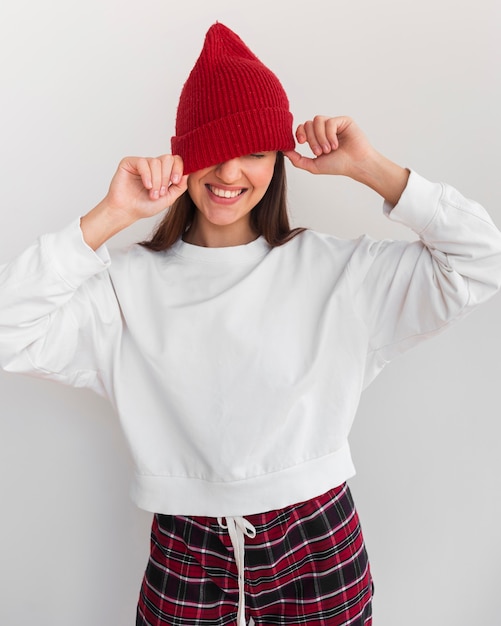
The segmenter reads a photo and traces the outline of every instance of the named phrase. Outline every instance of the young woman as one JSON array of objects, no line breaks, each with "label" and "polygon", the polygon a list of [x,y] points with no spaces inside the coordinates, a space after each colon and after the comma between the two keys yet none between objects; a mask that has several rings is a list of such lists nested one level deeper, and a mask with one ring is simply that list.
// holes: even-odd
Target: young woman
[{"label": "young woman", "polygon": [[[354,474],[347,438],[362,390],[395,355],[440,331],[494,294],[501,284],[501,235],[483,209],[447,185],[431,183],[377,153],[351,118],[318,116],[296,128],[296,142],[310,146],[312,158],[296,153],[288,100],[278,80],[231,30],[218,23],[207,32],[204,48],[181,93],[171,154],[156,158],[123,158],[107,195],[94,209],[61,232],[46,235],[0,272],[0,363],[6,370],[55,379],[66,384],[89,387],[109,398],[119,416],[137,468],[131,494],[137,505],[154,513],[150,556],[137,607],[137,626],[245,624],[251,616],[256,624],[371,625],[372,579],[359,521],[346,481]],[[387,216],[412,228],[419,236],[418,242],[379,242],[366,237],[351,242],[303,229],[290,230],[286,211],[284,157],[296,167],[318,174],[345,175],[368,186],[384,197]],[[136,220],[158,213],[171,207],[150,240],[110,258],[104,243]]]}]

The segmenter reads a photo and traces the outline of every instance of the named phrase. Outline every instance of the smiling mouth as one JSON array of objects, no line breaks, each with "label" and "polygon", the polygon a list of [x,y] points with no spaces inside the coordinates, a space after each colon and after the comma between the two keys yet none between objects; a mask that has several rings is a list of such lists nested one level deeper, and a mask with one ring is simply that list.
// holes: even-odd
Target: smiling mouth
[{"label": "smiling mouth", "polygon": [[214,195],[218,197],[228,199],[235,198],[241,195],[246,192],[246,188],[242,188],[237,190],[227,190],[212,186],[213,185],[205,185],[209,191]]}]

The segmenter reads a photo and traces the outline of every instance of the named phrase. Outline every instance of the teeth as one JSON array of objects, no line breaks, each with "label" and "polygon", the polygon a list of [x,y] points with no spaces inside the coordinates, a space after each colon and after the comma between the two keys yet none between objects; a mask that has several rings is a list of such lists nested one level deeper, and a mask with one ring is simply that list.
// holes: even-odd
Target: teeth
[{"label": "teeth", "polygon": [[209,185],[209,188],[211,192],[215,195],[219,197],[226,198],[234,198],[242,194],[244,190],[243,189],[235,191],[225,190]]}]

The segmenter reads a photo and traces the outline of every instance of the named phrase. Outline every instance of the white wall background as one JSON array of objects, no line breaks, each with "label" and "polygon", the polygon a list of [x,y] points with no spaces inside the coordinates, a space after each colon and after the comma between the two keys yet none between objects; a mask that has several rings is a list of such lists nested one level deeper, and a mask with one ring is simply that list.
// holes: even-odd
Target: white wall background
[{"label": "white wall background", "polygon": [[[487,206],[501,226],[500,156],[501,126],[500,3],[496,0],[325,0],[302,2],[259,0],[243,3],[227,0],[84,0],[14,0],[0,4],[1,104],[0,127],[0,262],[8,260],[41,233],[59,228],[94,205],[104,194],[119,159],[126,154],[157,154],[168,151],[179,91],[200,50],[205,31],[216,19],[233,28],[282,79],[298,122],[317,114],[352,114],[381,151],[433,180],[444,179]],[[359,472],[352,484],[364,527],[376,582],[375,626],[496,626],[499,622],[501,480],[500,441],[500,395],[501,299],[499,295],[455,328],[393,362],[365,393],[351,442]],[[114,416],[105,402],[91,394],[40,381],[0,374],[0,623],[11,626],[132,626],[137,595],[148,552],[150,515],[134,508],[128,499],[130,462]],[[348,180],[316,177],[290,170],[291,201],[295,222],[351,238],[365,231],[375,236],[410,237],[380,214],[380,198]],[[153,226],[147,223],[116,238],[114,246],[143,237]]]}]

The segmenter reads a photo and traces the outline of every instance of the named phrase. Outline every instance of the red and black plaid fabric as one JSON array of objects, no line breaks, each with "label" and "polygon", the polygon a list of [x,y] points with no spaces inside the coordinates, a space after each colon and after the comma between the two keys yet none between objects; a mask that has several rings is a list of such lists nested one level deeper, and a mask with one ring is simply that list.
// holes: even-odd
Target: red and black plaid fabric
[{"label": "red and black plaid fabric", "polygon": [[[358,517],[348,486],[344,484],[317,498],[279,510],[245,517],[256,529],[256,538],[245,538],[245,600],[247,621],[251,616],[257,626],[285,625],[332,626],[370,626],[372,622],[372,582],[368,560]],[[214,518],[155,515],[152,530],[151,553],[141,590],[135,626],[221,626],[235,624],[239,597],[237,568],[229,535]]]}]

